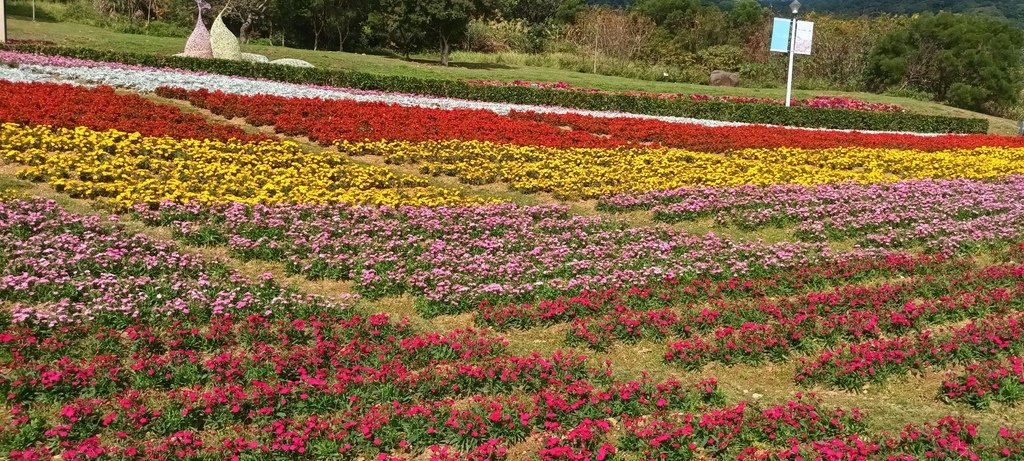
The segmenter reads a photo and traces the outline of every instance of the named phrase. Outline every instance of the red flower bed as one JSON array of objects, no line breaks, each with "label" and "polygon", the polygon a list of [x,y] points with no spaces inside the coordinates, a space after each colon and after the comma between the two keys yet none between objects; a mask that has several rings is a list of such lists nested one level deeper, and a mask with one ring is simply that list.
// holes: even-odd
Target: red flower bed
[{"label": "red flower bed", "polygon": [[130,133],[137,132],[147,136],[169,136],[177,138],[227,140],[233,138],[248,140],[268,139],[266,136],[246,134],[242,129],[227,125],[212,124],[202,116],[184,113],[175,108],[155,103],[135,94],[119,94],[109,87],[90,88],[66,84],[40,83],[19,83],[0,81],[0,121],[31,125],[48,125],[69,128],[83,126],[98,130],[114,129]]},{"label": "red flower bed", "polygon": [[567,114],[542,114],[530,112],[512,112],[509,117],[520,120],[541,121],[554,125],[607,136],[636,144],[648,143],[697,151],[721,152],[734,149],[757,148],[779,148],[784,147],[813,149],[843,147],[892,148],[931,151],[985,147],[1024,147],[1024,138],[989,135],[957,135],[923,136],[904,134],[874,134],[854,132],[814,130],[753,125],[734,127],[711,127],[634,118],[606,118]]},{"label": "red flower bed", "polygon": [[[1011,310],[1024,296],[1016,284],[1024,278],[1024,265],[998,264],[977,269],[966,268],[964,260],[947,260],[941,257],[893,255],[879,261],[838,263],[836,267],[807,268],[768,279],[735,279],[719,282],[696,280],[686,283],[671,278],[659,285],[618,290],[585,291],[575,296],[543,300],[535,304],[496,305],[486,301],[477,306],[477,323],[501,329],[524,328],[570,322],[567,341],[601,350],[618,341],[685,339],[670,343],[665,359],[695,370],[709,362],[758,364],[767,361],[780,361],[795,353],[823,343],[828,345],[908,332],[925,326]],[[833,288],[804,292],[798,287],[847,282],[873,277],[903,277],[898,283],[841,284]]]},{"label": "red flower bed", "polygon": [[390,140],[420,141],[431,140],[475,140],[502,143],[556,147],[588,147],[607,148],[631,145],[679,147],[696,151],[720,152],[733,149],[786,147],[797,148],[868,147],[918,149],[927,151],[988,146],[1024,147],[1024,138],[978,135],[947,135],[932,137],[895,134],[868,134],[855,132],[823,131],[762,126],[714,127],[632,118],[606,118],[575,115],[557,115],[526,112],[502,116],[486,110],[451,110],[393,106],[382,103],[367,103],[339,100],[302,99],[260,95],[254,96],[229,95],[220,92],[190,91],[172,88],[160,88],[156,91],[162,96],[185,100],[229,118],[242,116],[255,125],[272,125],[283,134],[307,136],[320,143],[329,144],[335,141]]},{"label": "red flower bed", "polygon": [[950,376],[943,384],[939,392],[940,398],[948,401],[965,403],[979,409],[988,408],[993,401],[1009,404],[1014,404],[1024,399],[1024,357],[1009,357],[1003,360],[989,361],[968,365],[964,372]]},{"label": "red flower bed", "polygon": [[[626,434],[619,445],[640,453],[642,460],[733,459],[740,461],[767,460],[874,460],[907,461],[929,459],[961,459],[968,460],[1013,459],[1019,452],[1020,435],[1002,427],[994,445],[982,445],[978,425],[952,416],[944,417],[933,423],[907,425],[899,434],[882,434],[867,436],[858,429],[862,426],[860,412],[833,411],[829,413],[813,403],[812,399],[802,398],[777,406],[760,409],[743,404],[697,415],[689,413],[664,413],[642,418],[625,419]],[[761,441],[784,445],[785,448],[764,447]]]},{"label": "red flower bed", "polygon": [[914,370],[922,371],[929,367],[957,362],[972,362],[992,359],[1024,352],[1024,316],[1017,314],[1008,316],[994,316],[971,322],[965,326],[943,333],[926,331],[915,337],[903,338],[880,339],[845,346],[823,352],[816,359],[804,360],[796,376],[797,382],[805,384],[820,383],[844,389],[858,389],[867,382],[882,383],[894,376],[904,375]]},{"label": "red flower bed", "polygon": [[251,124],[273,126],[278,132],[289,135],[306,136],[320,143],[329,144],[337,140],[396,140],[417,141],[459,139],[561,147],[583,146],[612,147],[623,145],[624,141],[594,136],[581,131],[568,131],[541,121],[516,120],[485,110],[451,110],[433,109],[341,100],[304,99],[262,95],[249,96],[228,94],[203,90],[193,91],[158,87],[157,93],[166,97],[187,100],[193,104],[229,118],[243,117]]}]

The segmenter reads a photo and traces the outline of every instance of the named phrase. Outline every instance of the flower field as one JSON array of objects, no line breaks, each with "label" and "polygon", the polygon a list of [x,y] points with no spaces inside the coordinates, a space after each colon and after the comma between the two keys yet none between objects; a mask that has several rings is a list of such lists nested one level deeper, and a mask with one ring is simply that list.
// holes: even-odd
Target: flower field
[{"label": "flower field", "polygon": [[[1024,460],[1024,233],[1024,137],[832,131],[707,122],[484,102],[444,102],[424,97],[1,51],[0,99],[0,459],[25,460],[614,460]],[[869,114],[899,110],[851,101],[807,101],[801,111],[832,103]]]}]

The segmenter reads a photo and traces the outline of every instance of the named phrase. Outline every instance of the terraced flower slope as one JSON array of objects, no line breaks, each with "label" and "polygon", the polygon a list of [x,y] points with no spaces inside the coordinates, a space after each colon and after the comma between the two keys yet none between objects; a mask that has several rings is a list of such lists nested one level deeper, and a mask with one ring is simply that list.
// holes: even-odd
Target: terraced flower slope
[{"label": "terraced flower slope", "polygon": [[[426,98],[246,80],[225,76],[18,55],[19,68],[0,68],[0,451],[0,458],[19,460],[600,460],[1008,460],[1024,458],[1024,415],[1014,406],[1024,399],[1024,239],[1021,215],[1024,142],[1017,138],[819,131],[759,126],[709,126],[554,108],[512,113],[498,105],[428,107]],[[125,84],[128,89],[80,86],[98,80]]]}]

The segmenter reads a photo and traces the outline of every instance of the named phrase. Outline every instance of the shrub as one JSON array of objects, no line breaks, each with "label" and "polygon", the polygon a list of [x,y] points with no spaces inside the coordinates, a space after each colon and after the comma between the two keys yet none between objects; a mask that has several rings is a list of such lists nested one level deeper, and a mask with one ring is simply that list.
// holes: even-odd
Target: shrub
[{"label": "shrub", "polygon": [[941,13],[936,15],[925,14],[882,39],[871,54],[866,72],[866,82],[874,91],[908,86],[935,94],[936,98],[965,109],[982,110],[1015,104],[1024,84],[1016,77],[1022,65],[1021,49],[1024,45],[1024,33],[1006,20],[983,16]]}]

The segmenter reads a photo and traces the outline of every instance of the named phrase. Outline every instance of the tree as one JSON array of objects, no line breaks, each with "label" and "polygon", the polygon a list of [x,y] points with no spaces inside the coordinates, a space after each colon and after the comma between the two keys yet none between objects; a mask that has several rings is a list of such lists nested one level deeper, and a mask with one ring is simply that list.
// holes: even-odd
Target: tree
[{"label": "tree", "polygon": [[624,61],[630,61],[636,58],[646,45],[655,31],[656,27],[652,21],[647,17],[605,7],[595,7],[587,11],[573,27],[570,31],[569,36],[577,45],[588,48],[593,54],[593,72],[597,74],[599,57],[605,55]]},{"label": "tree", "polygon": [[421,46],[426,36],[425,31],[426,20],[418,7],[418,0],[377,0],[367,19],[367,25],[371,33],[384,38],[388,46],[397,50],[408,59],[411,51]]},{"label": "tree", "polygon": [[1017,77],[1021,71],[1024,33],[1005,20],[982,16],[947,13],[922,15],[882,39],[871,53],[866,73],[866,83],[874,91],[908,87],[934,94],[936,98],[962,108],[992,112],[1016,103],[1023,85]]},{"label": "tree", "polygon": [[239,38],[241,42],[247,43],[252,35],[253,28],[257,21],[265,16],[270,4],[270,0],[230,0],[229,7],[225,16],[238,20],[241,24],[239,32]]},{"label": "tree", "polygon": [[421,0],[417,2],[417,10],[422,19],[427,37],[433,40],[439,45],[441,65],[448,66],[452,45],[463,40],[467,33],[470,20],[476,18],[483,18],[494,15],[498,9],[497,0]]},{"label": "tree", "polygon": [[729,15],[730,24],[741,36],[750,30],[759,26],[764,16],[765,10],[757,0],[736,0],[731,9]]},{"label": "tree", "polygon": [[631,10],[648,17],[652,20],[659,26],[665,26],[696,14],[702,7],[701,0],[639,0],[632,5]]},{"label": "tree", "polygon": [[587,9],[584,0],[512,0],[506,11],[507,19],[522,19],[532,24],[538,24],[551,21],[564,24],[573,23],[580,13]]}]

